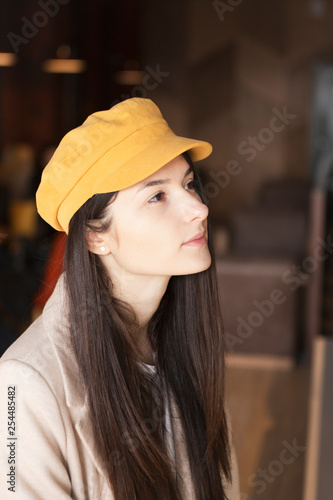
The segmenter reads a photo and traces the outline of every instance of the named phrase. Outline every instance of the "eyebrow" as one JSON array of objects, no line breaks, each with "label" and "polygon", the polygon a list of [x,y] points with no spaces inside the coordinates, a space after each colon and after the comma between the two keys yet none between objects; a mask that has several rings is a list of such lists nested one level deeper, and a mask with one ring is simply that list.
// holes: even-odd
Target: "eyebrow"
[{"label": "eyebrow", "polygon": [[[159,185],[168,184],[171,182],[171,179],[155,179],[142,184],[141,184],[137,191],[137,193],[148,187]],[[193,171],[192,167],[190,166],[184,175],[184,178],[188,175]]]}]

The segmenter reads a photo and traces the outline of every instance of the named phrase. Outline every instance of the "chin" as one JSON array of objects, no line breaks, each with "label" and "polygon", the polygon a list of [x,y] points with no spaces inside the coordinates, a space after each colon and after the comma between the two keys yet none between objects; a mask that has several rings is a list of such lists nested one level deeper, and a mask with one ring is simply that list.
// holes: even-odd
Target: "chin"
[{"label": "chin", "polygon": [[205,271],[210,268],[211,264],[211,260],[210,258],[209,262],[206,263],[206,265],[201,267],[202,268],[197,271],[197,272],[201,272]]},{"label": "chin", "polygon": [[204,271],[208,269],[211,265],[212,260],[210,254],[209,255],[206,260],[205,259],[195,265],[191,266],[186,266],[188,270],[181,273],[179,274],[187,275],[192,274],[196,274]]}]

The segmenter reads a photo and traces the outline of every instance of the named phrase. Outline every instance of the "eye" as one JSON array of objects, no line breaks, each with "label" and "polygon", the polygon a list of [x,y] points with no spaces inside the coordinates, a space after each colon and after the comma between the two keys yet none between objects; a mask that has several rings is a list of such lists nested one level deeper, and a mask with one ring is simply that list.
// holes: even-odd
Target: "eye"
[{"label": "eye", "polygon": [[152,203],[156,203],[163,200],[165,195],[165,193],[164,192],[160,192],[158,193],[147,202]]},{"label": "eye", "polygon": [[186,189],[192,191],[194,191],[197,195],[201,196],[200,193],[200,188],[198,180],[194,179],[191,179],[186,185]]},{"label": "eye", "polygon": [[196,180],[195,179],[191,179],[188,183],[187,181],[186,187],[187,189],[192,190],[196,190],[196,189],[198,186],[198,184]]},{"label": "eye", "polygon": [[[196,179],[192,179],[186,183],[185,189],[188,190],[198,192],[199,186],[198,181],[194,180]],[[165,194],[164,192],[160,192],[156,194],[150,199],[149,199],[148,203],[153,204],[161,202],[165,199]]]}]

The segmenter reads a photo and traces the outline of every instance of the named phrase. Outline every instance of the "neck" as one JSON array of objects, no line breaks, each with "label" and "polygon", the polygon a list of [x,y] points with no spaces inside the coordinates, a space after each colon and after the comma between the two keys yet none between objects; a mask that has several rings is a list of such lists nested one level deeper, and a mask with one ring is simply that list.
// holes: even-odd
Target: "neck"
[{"label": "neck", "polygon": [[167,288],[170,277],[161,276],[135,276],[131,275],[130,279],[126,279],[122,273],[121,280],[112,274],[111,278],[113,285],[113,292],[116,297],[130,305],[133,309],[135,313],[138,325],[136,338],[137,346],[139,351],[140,361],[149,364],[154,364],[153,351],[148,335],[148,325],[152,317],[156,311]]}]

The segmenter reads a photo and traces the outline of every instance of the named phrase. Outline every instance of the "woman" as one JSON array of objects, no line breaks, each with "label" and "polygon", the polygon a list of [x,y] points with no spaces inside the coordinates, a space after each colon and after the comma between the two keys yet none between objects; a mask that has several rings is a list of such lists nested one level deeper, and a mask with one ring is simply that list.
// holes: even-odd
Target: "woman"
[{"label": "woman", "polygon": [[42,217],[56,229],[68,233],[64,262],[64,271],[41,316],[5,354],[0,363],[1,397],[1,470],[7,473],[0,486],[1,498],[12,498],[13,487],[20,499],[187,500],[238,499],[237,474],[230,447],[224,407],[224,345],[207,208],[199,179],[191,160],[200,160],[211,154],[209,143],[176,136],[170,129],[155,104],[147,99],[133,98],[118,104],[109,110],[92,114],[82,125],[65,136],[44,171],[37,194],[37,207]]}]

